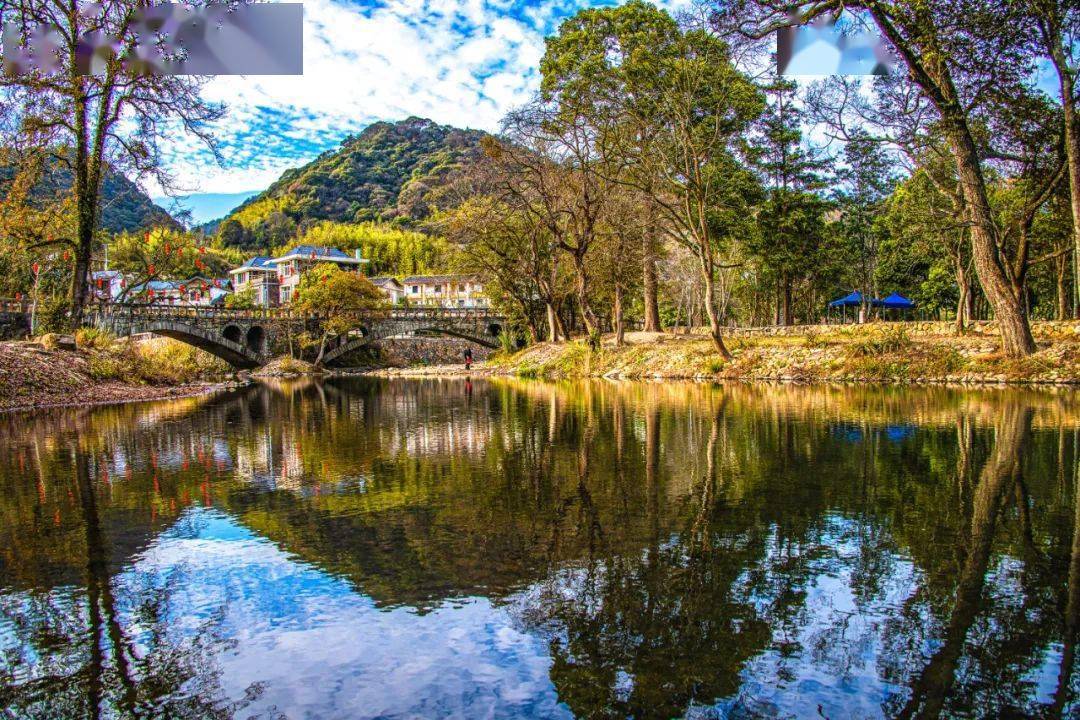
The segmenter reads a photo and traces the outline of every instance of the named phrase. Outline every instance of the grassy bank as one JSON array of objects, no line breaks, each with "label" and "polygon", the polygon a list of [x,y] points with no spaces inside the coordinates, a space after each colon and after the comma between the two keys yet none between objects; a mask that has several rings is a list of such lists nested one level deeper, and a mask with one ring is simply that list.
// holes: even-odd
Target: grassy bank
[{"label": "grassy bank", "polygon": [[818,326],[772,329],[765,331],[733,331],[727,341],[735,358],[725,362],[703,334],[628,333],[626,345],[616,348],[610,337],[595,351],[581,341],[560,344],[540,343],[515,354],[494,356],[487,364],[494,372],[527,377],[705,378],[807,382],[859,382],[892,383],[943,382],[968,383],[1080,383],[1080,322],[1044,322],[1033,325],[1039,351],[1026,359],[1008,359],[1001,351],[994,323],[981,323],[962,336],[956,336],[948,323],[881,323],[859,326]]},{"label": "grassy bank", "polygon": [[0,410],[65,405],[78,405],[172,397],[204,391],[208,385],[227,379],[233,371],[226,363],[193,347],[165,338],[155,338],[141,342],[119,339],[91,329],[76,334],[76,349],[62,349],[50,335],[31,342],[0,342]]}]

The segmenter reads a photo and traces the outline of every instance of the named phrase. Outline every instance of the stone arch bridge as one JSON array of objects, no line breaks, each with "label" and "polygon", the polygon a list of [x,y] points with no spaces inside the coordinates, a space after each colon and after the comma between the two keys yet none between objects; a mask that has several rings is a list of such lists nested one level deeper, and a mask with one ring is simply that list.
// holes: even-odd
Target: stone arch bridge
[{"label": "stone arch bridge", "polygon": [[[316,336],[322,335],[323,316],[295,313],[286,308],[239,310],[220,308],[147,305],[143,304],[109,304],[88,309],[86,323],[121,336],[150,333],[176,339],[212,353],[239,368],[253,368],[266,363],[287,346],[289,335],[306,331]],[[403,335],[439,335],[457,337],[488,347],[497,347],[499,335],[505,326],[505,317],[487,310],[459,308],[393,308],[356,315],[349,331],[328,340],[324,358],[324,364],[332,365],[351,352],[378,340]]]}]

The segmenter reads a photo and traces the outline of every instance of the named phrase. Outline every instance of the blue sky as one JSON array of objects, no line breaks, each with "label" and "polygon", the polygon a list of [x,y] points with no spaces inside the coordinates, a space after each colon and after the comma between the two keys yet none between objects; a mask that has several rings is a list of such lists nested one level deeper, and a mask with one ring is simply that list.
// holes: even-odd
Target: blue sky
[{"label": "blue sky", "polygon": [[[526,101],[539,84],[538,67],[546,36],[556,30],[560,22],[583,6],[613,4],[586,0],[485,0],[394,0],[354,2],[343,0],[304,0],[304,76],[218,77],[206,89],[208,99],[227,103],[229,114],[216,130],[227,163],[217,167],[207,151],[179,133],[168,153],[169,166],[177,179],[197,223],[219,217],[245,197],[270,185],[285,169],[306,163],[325,150],[336,148],[345,137],[378,120],[398,120],[414,115],[461,127],[495,130],[505,111]],[[160,189],[151,187],[148,191],[165,206]]]},{"label": "blue sky", "polygon": [[[225,103],[230,111],[216,131],[226,161],[218,167],[209,152],[179,131],[166,153],[169,167],[180,185],[180,206],[191,209],[196,224],[221,217],[242,201],[271,184],[284,170],[304,164],[375,121],[419,116],[460,127],[494,130],[507,110],[526,101],[539,84],[538,65],[544,51],[544,37],[556,31],[560,22],[582,7],[614,4],[617,0],[368,0],[304,0],[304,76],[218,77],[205,90],[207,99]],[[176,201],[163,197],[159,187],[146,188],[159,204],[171,209]],[[689,4],[689,0],[661,0],[658,4],[674,11]],[[1053,75],[1045,72],[1040,84],[1056,98]]]}]

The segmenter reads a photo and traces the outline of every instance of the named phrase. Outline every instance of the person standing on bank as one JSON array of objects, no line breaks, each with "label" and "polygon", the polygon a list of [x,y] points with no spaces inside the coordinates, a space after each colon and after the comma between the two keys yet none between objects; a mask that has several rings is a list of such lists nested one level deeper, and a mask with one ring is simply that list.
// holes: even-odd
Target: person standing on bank
[{"label": "person standing on bank", "polygon": [[470,370],[473,359],[473,354],[471,348],[466,348],[463,352],[466,370]]}]

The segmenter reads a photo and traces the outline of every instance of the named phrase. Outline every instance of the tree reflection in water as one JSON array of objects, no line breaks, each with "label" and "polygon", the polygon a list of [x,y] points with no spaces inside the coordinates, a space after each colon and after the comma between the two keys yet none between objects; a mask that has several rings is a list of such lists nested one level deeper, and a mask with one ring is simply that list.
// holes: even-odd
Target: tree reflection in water
[{"label": "tree reflection in water", "polygon": [[[0,703],[17,717],[218,717],[316,714],[363,717],[428,714],[471,717],[484,702],[502,716],[655,717],[926,717],[1073,716],[1077,711],[1076,644],[1080,621],[1080,521],[1076,469],[1080,408],[1073,394],[779,387],[367,380],[275,385],[190,401],[0,418]],[[329,628],[345,642],[340,662],[328,662],[321,647]],[[207,521],[227,535],[209,543]],[[398,665],[412,651],[430,662]],[[366,653],[347,648],[350,636],[367,644]],[[288,658],[266,649],[291,642]],[[311,699],[312,683],[329,689]]]}]

